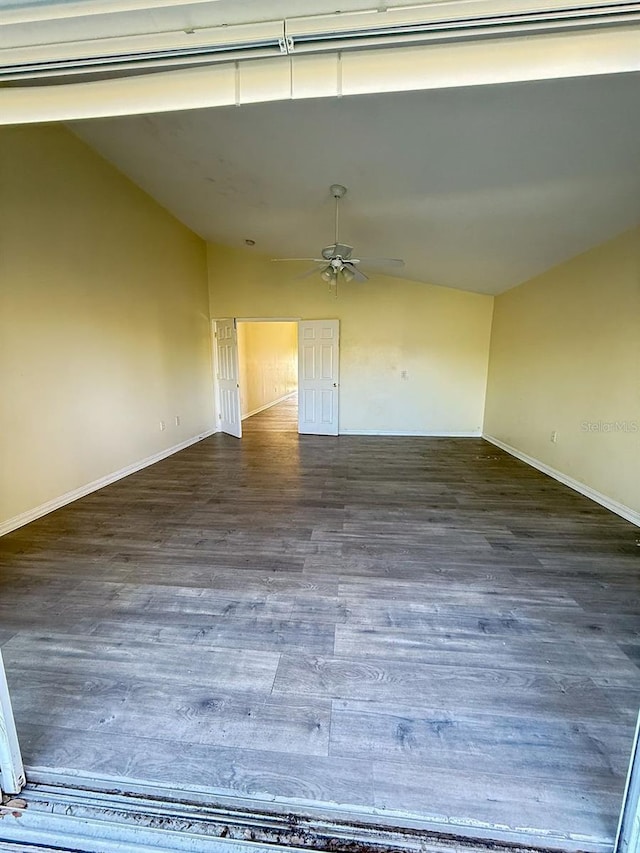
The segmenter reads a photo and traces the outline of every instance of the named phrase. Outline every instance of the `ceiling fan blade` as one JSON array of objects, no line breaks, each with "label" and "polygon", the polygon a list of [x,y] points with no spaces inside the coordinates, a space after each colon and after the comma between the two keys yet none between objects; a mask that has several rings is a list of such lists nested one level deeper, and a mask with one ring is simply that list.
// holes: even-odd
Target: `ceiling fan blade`
[{"label": "ceiling fan blade", "polygon": [[324,270],[327,266],[325,260],[319,264],[314,266],[301,274],[294,277],[294,280],[298,280],[305,279]]},{"label": "ceiling fan blade", "polygon": [[365,282],[369,280],[369,277],[366,275],[359,269],[351,263],[345,263],[343,269],[348,271],[350,275],[347,276],[348,280],[360,282]]},{"label": "ceiling fan blade", "polygon": [[322,258],[316,258],[306,257],[304,258],[272,258],[270,262],[282,262],[301,261],[312,262],[320,264],[324,264],[327,262]]},{"label": "ceiling fan blade", "polygon": [[400,259],[386,258],[364,257],[357,260],[354,259],[353,263],[357,262],[370,267],[382,269],[399,269],[405,266],[404,261]]}]

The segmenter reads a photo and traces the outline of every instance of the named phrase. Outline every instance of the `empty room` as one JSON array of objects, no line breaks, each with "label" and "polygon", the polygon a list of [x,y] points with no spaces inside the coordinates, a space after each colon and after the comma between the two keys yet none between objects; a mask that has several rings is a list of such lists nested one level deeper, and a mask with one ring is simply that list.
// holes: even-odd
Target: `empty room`
[{"label": "empty room", "polygon": [[456,846],[623,853],[632,847],[640,774],[633,759],[640,695],[640,69],[636,4],[613,4],[435,3],[375,9],[353,0],[336,13],[329,3],[126,0],[112,4],[78,2],[0,3],[0,437],[0,736],[1,842],[61,849],[221,850],[221,846],[410,850]]}]

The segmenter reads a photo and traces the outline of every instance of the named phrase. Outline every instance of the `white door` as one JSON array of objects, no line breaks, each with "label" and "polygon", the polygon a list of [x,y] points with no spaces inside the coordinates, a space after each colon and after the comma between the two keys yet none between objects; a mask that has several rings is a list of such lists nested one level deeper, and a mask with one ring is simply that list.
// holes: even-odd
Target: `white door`
[{"label": "white door", "polygon": [[299,374],[298,429],[301,434],[338,435],[339,357],[339,320],[334,320],[299,321]]},{"label": "white door", "polygon": [[219,395],[219,419],[222,432],[241,438],[242,434],[237,339],[236,323],[235,319],[216,320],[216,336],[217,376]]}]

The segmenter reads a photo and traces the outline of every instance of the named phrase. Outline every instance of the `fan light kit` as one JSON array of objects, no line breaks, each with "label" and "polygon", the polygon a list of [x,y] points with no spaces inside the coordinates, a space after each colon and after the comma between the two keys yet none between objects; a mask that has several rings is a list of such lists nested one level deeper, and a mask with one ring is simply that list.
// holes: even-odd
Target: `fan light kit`
[{"label": "fan light kit", "polygon": [[353,281],[360,282],[367,282],[369,277],[357,266],[361,264],[381,272],[404,267],[404,261],[400,259],[384,258],[353,258],[353,247],[339,241],[339,208],[340,202],[347,193],[347,188],[340,184],[331,184],[330,192],[335,201],[335,220],[334,243],[322,249],[320,258],[285,258],[271,259],[275,261],[309,261],[314,263],[313,267],[297,278],[306,278],[319,272],[321,279],[334,288],[337,296],[339,278],[348,283]]}]

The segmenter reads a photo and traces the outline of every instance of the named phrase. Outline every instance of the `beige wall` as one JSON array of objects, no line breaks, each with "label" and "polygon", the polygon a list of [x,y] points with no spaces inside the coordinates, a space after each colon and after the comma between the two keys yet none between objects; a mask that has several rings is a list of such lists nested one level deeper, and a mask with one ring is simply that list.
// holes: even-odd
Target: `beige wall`
[{"label": "beige wall", "polygon": [[[486,433],[636,512],[640,512],[640,229],[636,229],[584,254],[496,298],[492,338],[485,424]],[[552,431],[557,431],[557,443],[550,442]]]},{"label": "beige wall", "polygon": [[[214,428],[208,316],[338,318],[341,322],[341,431],[454,434],[476,433],[483,423],[487,434],[636,512],[640,512],[640,230],[632,231],[496,298],[486,408],[485,397],[493,302],[491,297],[391,278],[375,277],[365,285],[344,285],[337,300],[319,279],[293,280],[299,269],[276,265],[252,251],[209,246],[209,295],[204,243],[74,136],[60,127],[1,129],[0,146],[0,524],[203,433]],[[244,412],[263,406],[272,389],[289,388],[289,379],[275,365],[263,371],[253,388],[247,379]],[[245,336],[245,367],[252,361]]]},{"label": "beige wall", "polygon": [[210,304],[213,317],[278,317],[312,319],[335,318],[340,319],[340,431],[454,434],[479,432],[482,427],[493,297],[386,277],[373,278],[366,284],[343,285],[337,299],[319,278],[293,280],[300,269],[273,263],[251,250],[236,250],[209,245]]},{"label": "beige wall", "polygon": [[[200,240],[69,132],[59,127],[1,129],[0,134],[0,426],[0,523],[206,431],[213,427],[210,348],[205,246]],[[166,421],[166,431],[160,432],[159,421]]]},{"label": "beige wall", "polygon": [[237,326],[242,417],[244,417],[266,408],[297,389],[297,323],[287,322],[239,322]]}]

